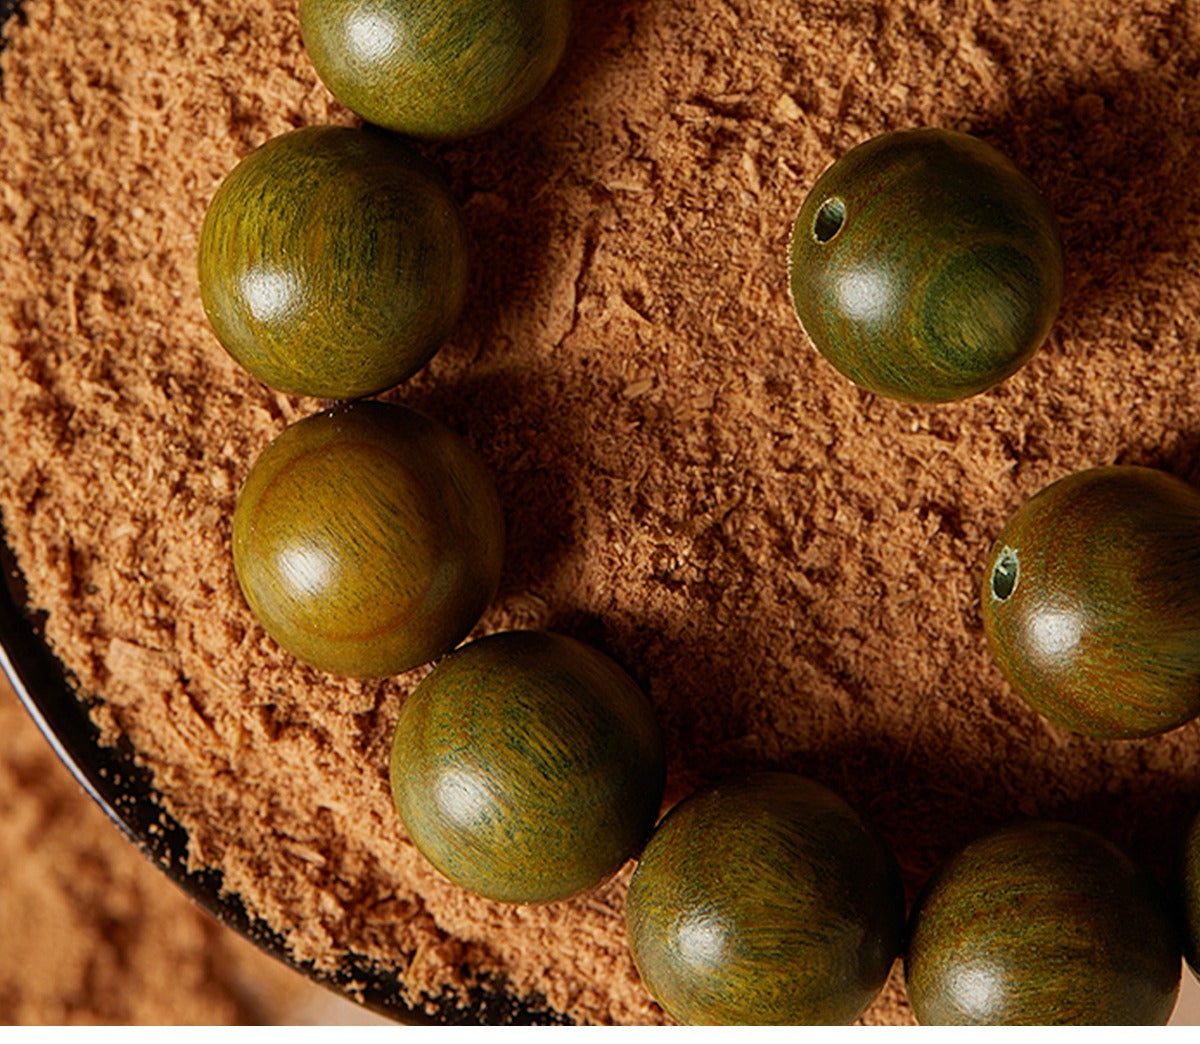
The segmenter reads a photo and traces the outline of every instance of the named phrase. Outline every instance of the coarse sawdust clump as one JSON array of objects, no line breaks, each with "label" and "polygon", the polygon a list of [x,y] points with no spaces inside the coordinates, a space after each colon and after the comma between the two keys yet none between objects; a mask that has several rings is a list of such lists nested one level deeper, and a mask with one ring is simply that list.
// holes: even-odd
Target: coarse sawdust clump
[{"label": "coarse sawdust clump", "polygon": [[[940,858],[982,829],[1023,813],[1097,826],[1162,872],[1182,815],[1200,800],[1199,725],[1141,743],[1098,743],[1056,731],[1009,694],[984,650],[976,593],[984,554],[1007,514],[1045,482],[1093,463],[1146,463],[1200,480],[1200,185],[1192,171],[1200,135],[1200,11],[1172,0],[887,0],[881,3],[621,0],[581,5],[566,62],[542,98],[512,125],[473,141],[427,149],[449,177],[474,237],[473,290],[467,317],[428,369],[390,396],[447,421],[479,449],[498,479],[511,539],[503,587],[480,630],[524,626],[562,629],[608,650],[645,685],[667,734],[671,802],[705,779],[745,767],[792,769],[830,784],[869,813],[896,849],[911,897]],[[421,672],[378,683],[338,680],[301,666],[267,640],[239,598],[227,548],[235,493],[257,452],[290,421],[318,407],[259,386],[226,356],[205,324],[193,275],[197,230],[218,180],[255,145],[295,126],[353,119],[330,99],[303,54],[294,5],[132,0],[30,0],[2,58],[0,230],[0,509],[55,648],[87,691],[103,694],[102,725],[129,738],[192,839],[191,862],[212,867],[303,956],[329,964],[351,949],[398,967],[416,999],[487,971],[577,1020],[649,1023],[664,1018],[635,976],[621,919],[628,872],[586,899],[519,909],[474,899],[440,879],[411,847],[390,807],[386,771],[391,722]],[[785,249],[792,215],[819,172],[853,144],[882,131],[924,123],[973,131],[1008,153],[1043,186],[1063,225],[1070,279],[1061,317],[1041,354],[996,391],[934,409],[888,402],[849,385],[808,346],[787,306]],[[896,975],[866,1021],[910,1019]]]}]

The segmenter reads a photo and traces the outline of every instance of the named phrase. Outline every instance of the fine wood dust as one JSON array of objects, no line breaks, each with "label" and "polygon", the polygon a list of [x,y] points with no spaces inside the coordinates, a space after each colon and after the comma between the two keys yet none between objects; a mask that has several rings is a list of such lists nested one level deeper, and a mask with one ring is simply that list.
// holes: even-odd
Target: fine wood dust
[{"label": "fine wood dust", "polygon": [[[1098,828],[1164,874],[1183,820],[1200,800],[1199,724],[1145,742],[1103,743],[1069,735],[1044,723],[1007,690],[985,649],[976,597],[985,554],[1007,515],[1047,481],[1095,463],[1143,463],[1200,481],[1200,190],[1191,161],[1200,145],[1200,8],[1186,0],[884,0],[880,3],[623,0],[580,5],[566,62],[542,97],[512,125],[478,139],[426,149],[450,179],[474,237],[472,297],[465,319],[431,366],[390,396],[445,420],[478,448],[498,478],[510,547],[500,595],[478,630],[548,626],[597,644],[629,668],[648,691],[667,735],[670,803],[714,776],[745,768],[791,769],[830,784],[870,814],[898,852],[910,897],[951,848],[1017,814],[1056,817]],[[218,181],[254,146],[297,125],[354,121],[322,88],[303,52],[293,3],[30,0],[2,58],[0,230],[0,509],[55,648],[87,691],[102,694],[101,723],[131,741],[192,838],[191,862],[212,867],[303,956],[327,963],[353,949],[400,968],[416,1000],[488,971],[578,1020],[650,1023],[664,1018],[639,983],[625,944],[622,911],[629,870],[588,898],[520,909],[477,900],[441,880],[408,843],[388,800],[387,753],[393,719],[421,671],[380,683],[335,679],[300,665],[267,640],[240,600],[229,559],[229,524],[237,489],[259,449],[317,403],[274,394],[237,369],[206,327],[193,275],[197,230]],[[1006,152],[1042,186],[1062,222],[1070,279],[1061,315],[1044,350],[1002,387],[963,403],[932,408],[892,403],[853,388],[815,354],[789,311],[785,249],[792,215],[824,167],[867,136],[919,124],[973,131]],[[865,1020],[909,1020],[897,978]]]},{"label": "fine wood dust", "polygon": [[10,1025],[243,1024],[271,1017],[284,1018],[310,996],[300,977],[262,955],[200,911],[125,838],[81,790],[41,736],[0,673],[0,882],[0,1021]]}]

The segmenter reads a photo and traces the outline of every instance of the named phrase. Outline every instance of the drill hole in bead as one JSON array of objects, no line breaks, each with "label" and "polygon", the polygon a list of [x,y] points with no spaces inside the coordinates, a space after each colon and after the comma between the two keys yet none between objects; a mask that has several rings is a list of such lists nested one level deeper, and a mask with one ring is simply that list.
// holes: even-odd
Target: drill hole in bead
[{"label": "drill hole in bead", "polygon": [[993,597],[999,601],[1005,601],[1013,594],[1019,581],[1019,565],[1016,551],[1010,548],[1003,548],[993,568],[991,579],[991,586]]},{"label": "drill hole in bead", "polygon": [[819,243],[827,243],[837,235],[843,225],[846,214],[845,204],[840,198],[832,197],[822,204],[816,215],[813,226],[813,237]]}]

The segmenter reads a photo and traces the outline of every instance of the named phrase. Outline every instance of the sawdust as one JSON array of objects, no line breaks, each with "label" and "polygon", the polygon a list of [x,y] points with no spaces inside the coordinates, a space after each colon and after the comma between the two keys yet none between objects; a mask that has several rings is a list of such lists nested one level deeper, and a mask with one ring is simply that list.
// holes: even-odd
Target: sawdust
[{"label": "sawdust", "polygon": [[0,674],[0,833],[4,838],[0,860],[0,1023],[19,1025],[77,1025],[154,1024],[235,1025],[286,1017],[308,993],[299,976],[272,962],[196,908],[129,843],[75,783],[23,711],[5,678]]},{"label": "sawdust", "polygon": [[[501,593],[480,628],[551,627],[598,644],[631,670],[649,692],[668,738],[670,802],[703,780],[741,768],[789,768],[827,783],[867,810],[897,850],[910,896],[953,846],[1020,812],[1098,827],[1162,873],[1200,790],[1196,724],[1147,742],[1102,744],[1055,731],[1009,694],[985,651],[975,592],[984,554],[1008,513],[1048,480],[1093,463],[1148,463],[1200,481],[1200,185],[1191,173],[1200,135],[1200,9],[1185,0],[888,0],[878,3],[621,0],[579,7],[568,58],[545,95],[514,124],[476,140],[426,149],[449,177],[474,237],[473,289],[465,320],[427,370],[390,396],[446,420],[482,452],[500,486],[511,541]],[[317,403],[271,394],[228,360],[203,321],[193,273],[197,229],[217,181],[253,146],[296,125],[353,120],[328,97],[303,54],[293,5],[31,0],[2,57],[0,218],[0,510],[56,649],[87,691],[105,695],[104,725],[129,737],[192,838],[191,861],[212,866],[303,955],[333,962],[348,948],[399,966],[416,999],[490,970],[576,1019],[642,1023],[663,1017],[635,977],[621,922],[628,871],[592,897],[542,908],[506,908],[464,895],[439,879],[409,845],[389,805],[386,770],[391,721],[421,672],[377,684],[333,679],[299,665],[265,639],[239,599],[227,549],[235,492],[259,448]],[[961,404],[926,409],[877,399],[845,382],[807,345],[787,305],[785,248],[792,214],[821,170],[852,145],[880,131],[923,123],[967,129],[998,145],[1041,185],[1062,221],[1070,279],[1061,317],[1040,355],[997,390]],[[909,1019],[896,976],[867,1021]]]}]

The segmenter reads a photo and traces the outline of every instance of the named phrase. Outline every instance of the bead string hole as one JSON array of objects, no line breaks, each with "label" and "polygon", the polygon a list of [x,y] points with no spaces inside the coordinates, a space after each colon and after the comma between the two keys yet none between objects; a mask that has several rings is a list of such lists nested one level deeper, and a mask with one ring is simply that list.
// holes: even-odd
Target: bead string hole
[{"label": "bead string hole", "polygon": [[845,221],[846,211],[845,204],[840,198],[832,197],[822,204],[816,215],[813,226],[813,235],[816,242],[821,243],[827,243],[837,235]]},{"label": "bead string hole", "polygon": [[991,586],[993,597],[999,601],[1006,601],[1016,589],[1019,579],[1019,565],[1016,551],[1006,547],[1001,552],[993,568],[991,578]]}]

